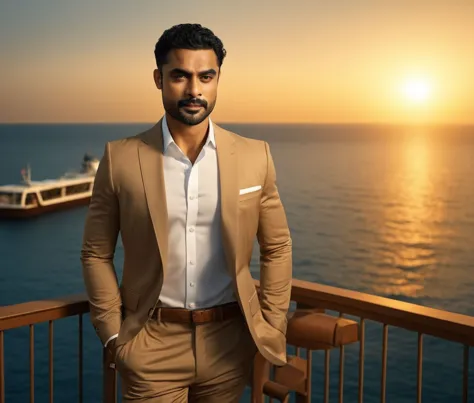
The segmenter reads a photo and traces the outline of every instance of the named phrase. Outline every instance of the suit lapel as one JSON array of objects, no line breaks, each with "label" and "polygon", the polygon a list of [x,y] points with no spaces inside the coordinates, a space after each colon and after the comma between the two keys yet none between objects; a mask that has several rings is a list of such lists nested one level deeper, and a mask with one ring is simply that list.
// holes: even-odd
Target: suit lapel
[{"label": "suit lapel", "polygon": [[[141,172],[148,207],[157,241],[164,271],[167,267],[168,251],[168,218],[163,165],[163,136],[161,127],[162,119],[155,126],[141,136],[142,140],[138,149]],[[235,139],[227,132],[214,124],[219,174],[221,205],[221,212],[223,239],[225,253],[230,273],[235,278],[236,269],[236,256],[238,205],[238,196],[239,192],[237,171],[237,156],[235,150]]]},{"label": "suit lapel", "polygon": [[236,273],[236,257],[238,218],[238,195],[239,193],[237,171],[237,156],[235,150],[235,139],[227,132],[215,125],[214,126],[219,174],[221,205],[221,212],[223,239],[225,253],[230,273],[234,278]]},{"label": "suit lapel", "polygon": [[143,182],[148,207],[158,245],[162,263],[163,270],[165,271],[167,266],[168,252],[168,218],[165,188],[163,162],[163,137],[161,125],[162,118],[156,125],[141,136],[142,140],[138,149],[142,180]]}]

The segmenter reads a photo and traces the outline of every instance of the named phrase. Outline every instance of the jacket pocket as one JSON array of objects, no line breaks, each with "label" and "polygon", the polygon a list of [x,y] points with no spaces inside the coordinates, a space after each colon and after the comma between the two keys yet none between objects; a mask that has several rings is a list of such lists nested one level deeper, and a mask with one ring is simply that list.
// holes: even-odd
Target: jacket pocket
[{"label": "jacket pocket", "polygon": [[258,198],[256,197],[261,197],[262,191],[260,188],[259,190],[255,191],[254,191],[240,195],[239,196],[239,202],[242,202],[246,200],[253,199]]}]

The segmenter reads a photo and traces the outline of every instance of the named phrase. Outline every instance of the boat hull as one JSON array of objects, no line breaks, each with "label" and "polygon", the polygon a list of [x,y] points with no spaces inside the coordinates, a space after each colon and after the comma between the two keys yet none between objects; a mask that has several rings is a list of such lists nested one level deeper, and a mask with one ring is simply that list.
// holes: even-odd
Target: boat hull
[{"label": "boat hull", "polygon": [[37,207],[25,209],[20,209],[0,208],[0,219],[19,219],[35,217],[45,214],[64,210],[80,206],[88,205],[90,201],[91,197],[87,195],[86,197],[74,200],[56,203],[48,205],[40,205]]}]

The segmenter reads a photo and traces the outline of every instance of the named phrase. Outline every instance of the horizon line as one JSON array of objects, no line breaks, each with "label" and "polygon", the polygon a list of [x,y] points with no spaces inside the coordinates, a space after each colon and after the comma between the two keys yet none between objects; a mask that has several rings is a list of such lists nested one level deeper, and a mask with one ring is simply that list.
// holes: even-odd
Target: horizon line
[{"label": "horizon line", "polygon": [[[291,122],[243,122],[221,121],[212,121],[215,123],[221,125],[319,125],[336,126],[334,125],[345,126],[357,126],[379,125],[402,126],[474,126],[474,122],[459,123],[451,122],[379,122],[375,121],[357,122],[297,122],[299,121]],[[25,122],[24,121],[10,122],[4,122],[0,121],[0,125],[137,125],[148,124],[152,125],[157,124],[159,120],[155,121],[83,121],[85,122],[67,121]]]}]

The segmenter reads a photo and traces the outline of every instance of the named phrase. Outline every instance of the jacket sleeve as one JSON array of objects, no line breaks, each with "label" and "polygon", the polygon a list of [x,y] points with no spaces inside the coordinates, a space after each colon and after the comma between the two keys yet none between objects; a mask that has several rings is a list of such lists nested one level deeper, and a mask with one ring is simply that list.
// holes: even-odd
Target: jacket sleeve
[{"label": "jacket sleeve", "polygon": [[90,305],[90,315],[92,323],[103,344],[111,337],[119,332],[121,324],[121,300],[116,273],[113,261],[120,225],[119,205],[113,182],[112,163],[110,148],[110,143],[107,144],[96,174],[92,195],[85,224],[81,254],[83,276]]},{"label": "jacket sleeve", "polygon": [[292,274],[292,242],[286,216],[278,191],[276,183],[276,173],[274,163],[270,152],[269,145],[265,141],[265,148],[267,164],[267,176],[262,191],[261,204],[257,237],[260,247],[260,302],[264,319],[277,329],[286,335],[287,323],[287,313],[290,306]]}]

